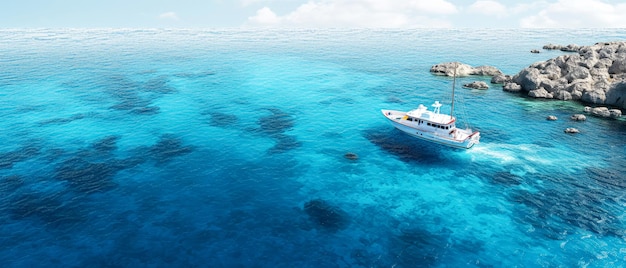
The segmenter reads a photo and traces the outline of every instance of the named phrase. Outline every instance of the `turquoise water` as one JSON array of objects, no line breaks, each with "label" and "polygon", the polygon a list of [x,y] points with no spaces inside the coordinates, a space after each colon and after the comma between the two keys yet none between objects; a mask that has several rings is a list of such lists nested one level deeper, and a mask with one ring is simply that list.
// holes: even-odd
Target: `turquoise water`
[{"label": "turquoise water", "polygon": [[[624,267],[626,262],[626,195],[626,122],[590,118],[585,122],[569,122],[569,115],[582,112],[582,104],[529,99],[502,91],[498,86],[482,91],[457,88],[459,115],[481,132],[481,143],[466,151],[432,145],[411,138],[394,129],[380,113],[380,109],[407,110],[439,100],[449,102],[452,79],[429,74],[432,64],[457,60],[474,66],[493,65],[510,75],[533,63],[563,54],[557,51],[529,54],[546,43],[583,45],[626,39],[626,30],[580,30],[563,33],[557,30],[260,30],[0,30],[0,201],[0,260],[9,267],[176,266],[243,267]],[[489,82],[489,77],[459,78],[458,84],[479,80]],[[578,136],[562,133],[567,126],[580,129]],[[345,153],[357,153],[357,160],[346,159]],[[557,115],[559,121],[545,121],[547,115]]]}]

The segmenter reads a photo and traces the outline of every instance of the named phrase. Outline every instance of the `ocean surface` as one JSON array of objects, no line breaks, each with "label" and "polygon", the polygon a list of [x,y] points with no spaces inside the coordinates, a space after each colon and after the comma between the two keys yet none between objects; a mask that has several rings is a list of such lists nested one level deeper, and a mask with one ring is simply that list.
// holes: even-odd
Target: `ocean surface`
[{"label": "ocean surface", "polygon": [[[0,261],[3,267],[561,267],[626,267],[626,121],[590,117],[584,122],[569,121],[569,116],[584,111],[580,103],[529,99],[492,85],[487,91],[464,89],[457,85],[474,81],[490,81],[490,77],[457,78],[456,111],[462,122],[481,132],[481,143],[468,150],[453,149],[416,140],[394,129],[381,114],[380,109],[408,110],[440,100],[448,110],[453,79],[429,74],[431,65],[456,60],[473,66],[490,65],[512,75],[533,63],[566,54],[560,51],[529,52],[549,43],[591,45],[597,42],[626,40],[626,29],[540,30],[421,29],[417,30],[260,30],[230,29],[199,30],[121,29],[1,29],[0,34],[0,236]],[[572,136],[563,132],[566,127],[577,127],[581,133]],[[547,115],[557,115],[559,121],[545,121]]]}]

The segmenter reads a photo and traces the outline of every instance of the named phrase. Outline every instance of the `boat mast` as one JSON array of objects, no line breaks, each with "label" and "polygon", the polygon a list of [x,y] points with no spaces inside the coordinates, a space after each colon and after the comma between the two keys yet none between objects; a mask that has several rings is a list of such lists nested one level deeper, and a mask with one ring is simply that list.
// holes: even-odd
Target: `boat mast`
[{"label": "boat mast", "polygon": [[458,62],[455,62],[453,76],[452,94],[451,110],[450,114],[452,117],[454,113],[454,109],[455,95],[454,97],[455,92],[456,74],[457,74]]}]

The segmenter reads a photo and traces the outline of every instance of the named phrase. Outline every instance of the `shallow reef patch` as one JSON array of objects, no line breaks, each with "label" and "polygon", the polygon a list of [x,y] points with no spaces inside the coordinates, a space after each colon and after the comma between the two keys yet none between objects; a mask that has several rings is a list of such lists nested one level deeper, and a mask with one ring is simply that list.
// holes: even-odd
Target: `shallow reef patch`
[{"label": "shallow reef patch", "polygon": [[397,234],[391,236],[390,240],[389,255],[396,257],[392,260],[393,264],[402,267],[430,267],[436,265],[442,258],[446,252],[446,248],[448,237],[447,235],[435,234],[420,228],[401,228]]},{"label": "shallow reef patch", "polygon": [[330,204],[324,200],[318,199],[314,199],[305,203],[303,207],[304,212],[308,215],[310,220],[316,224],[317,226],[329,231],[335,232],[345,228],[350,224],[350,220],[347,213],[340,208],[336,206]]},{"label": "shallow reef patch", "polygon": [[269,153],[283,153],[297,148],[301,146],[301,142],[297,140],[296,136],[281,134],[277,134],[272,136],[276,141],[276,143],[270,150],[269,148]]},{"label": "shallow reef patch", "polygon": [[150,157],[161,163],[167,162],[176,157],[184,155],[189,153],[194,150],[194,146],[187,146],[183,145],[183,141],[179,138],[172,134],[163,134],[158,141],[147,149],[147,152]]},{"label": "shallow reef patch", "polygon": [[73,204],[71,200],[63,200],[62,195],[55,195],[47,193],[28,193],[26,194],[19,195],[12,199],[9,206],[9,211],[12,218],[19,220],[30,218],[36,218],[44,222],[48,227],[58,227],[66,225],[70,226],[84,220],[77,208],[77,204]]},{"label": "shallow reef patch", "polygon": [[40,125],[61,124],[65,124],[70,123],[77,120],[83,119],[89,116],[93,116],[93,113],[78,113],[66,118],[57,118],[46,120],[40,122]]},{"label": "shallow reef patch", "polygon": [[260,131],[270,135],[282,133],[290,129],[295,125],[294,120],[291,115],[280,110],[275,108],[267,108],[272,114],[268,116],[262,117],[259,120]]},{"label": "shallow reef patch", "polygon": [[15,163],[24,161],[28,159],[38,155],[40,152],[40,147],[36,145],[28,145],[16,150],[3,153],[0,153],[0,169],[7,169],[12,168]]},{"label": "shallow reef patch", "polygon": [[596,189],[583,189],[571,191],[550,190],[542,190],[536,193],[523,190],[518,191],[510,197],[513,201],[524,206],[516,209],[519,215],[515,218],[530,224],[548,238],[558,240],[562,240],[568,235],[576,232],[575,228],[580,228],[601,235],[607,235],[622,236],[624,233],[620,219],[606,207],[605,201],[607,197],[603,191]]},{"label": "shallow reef patch", "polygon": [[154,115],[159,113],[160,109],[160,107],[156,106],[144,106],[146,107],[141,107],[133,108],[131,111],[132,114],[143,115]]},{"label": "shallow reef patch", "polygon": [[208,113],[210,117],[210,125],[218,127],[227,127],[236,124],[238,119],[236,115],[223,113],[219,112],[211,112],[209,113]]},{"label": "shallow reef patch", "polygon": [[284,134],[287,131],[293,128],[295,124],[295,120],[291,115],[276,108],[266,108],[272,113],[269,116],[262,117],[258,120],[259,128],[255,130],[255,131],[271,137],[276,140],[276,144],[268,150],[268,153],[273,154],[280,153],[284,153],[297,148],[301,146],[301,142],[297,140],[295,136]]},{"label": "shallow reef patch", "polygon": [[100,162],[89,162],[78,157],[74,157],[63,162],[57,167],[55,177],[59,180],[68,182],[70,187],[80,192],[90,193],[107,191],[118,185],[113,180],[115,174],[126,166],[118,161]]}]

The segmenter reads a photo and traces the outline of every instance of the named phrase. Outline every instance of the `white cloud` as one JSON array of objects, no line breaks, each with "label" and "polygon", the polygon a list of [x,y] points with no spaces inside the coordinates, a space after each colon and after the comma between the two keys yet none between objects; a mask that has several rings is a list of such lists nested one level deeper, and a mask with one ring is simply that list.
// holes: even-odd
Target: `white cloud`
[{"label": "white cloud", "polygon": [[279,23],[280,22],[280,18],[269,8],[268,7],[264,7],[256,12],[256,15],[248,18],[248,21],[258,25],[275,25]]},{"label": "white cloud", "polygon": [[174,12],[166,12],[159,15],[160,20],[161,19],[176,20],[180,19],[179,18],[178,15]]},{"label": "white cloud", "polygon": [[521,19],[520,26],[531,28],[577,28],[581,27],[588,28],[602,27],[609,28],[622,28],[626,27],[626,3],[613,4],[600,0],[559,0],[550,4],[536,14]]},{"label": "white cloud", "polygon": [[271,0],[240,0],[241,6],[245,7],[264,2],[268,2]]},{"label": "white cloud", "polygon": [[488,15],[500,16],[501,17],[507,15],[507,8],[502,4],[496,1],[486,0],[481,0],[475,2],[468,7],[468,12],[477,14]]},{"label": "white cloud", "polygon": [[257,11],[256,15],[248,18],[248,24],[257,26],[294,27],[320,27],[324,28],[345,27],[392,28],[419,27],[452,27],[446,16],[458,13],[457,7],[445,0],[433,0],[429,1],[413,0],[389,0],[385,1],[369,0],[311,0],[301,5],[291,12],[281,16],[274,13],[268,6]]}]

